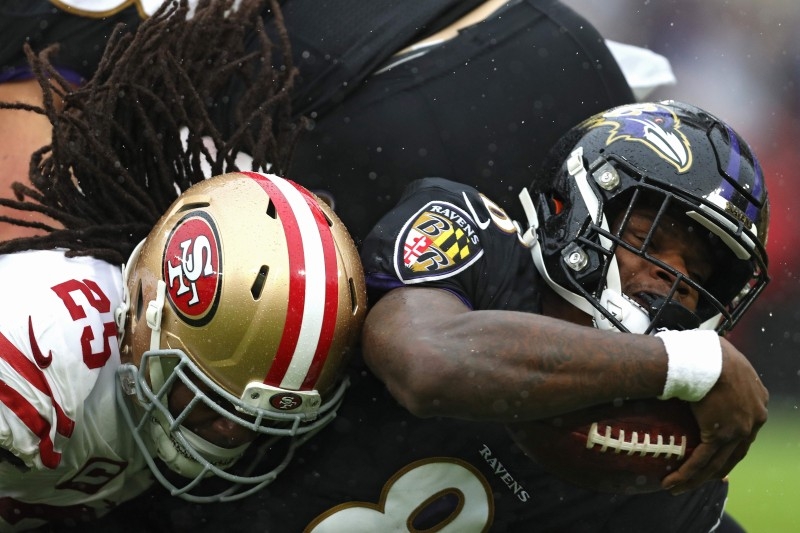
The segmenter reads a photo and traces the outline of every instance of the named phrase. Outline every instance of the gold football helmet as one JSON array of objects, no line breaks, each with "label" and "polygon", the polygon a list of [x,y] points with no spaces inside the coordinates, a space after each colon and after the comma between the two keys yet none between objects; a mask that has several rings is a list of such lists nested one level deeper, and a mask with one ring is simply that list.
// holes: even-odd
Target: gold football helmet
[{"label": "gold football helmet", "polygon": [[[124,270],[126,297],[117,314],[122,358],[117,396],[128,423],[155,476],[174,494],[190,501],[223,501],[241,498],[269,483],[288,463],[295,448],[333,419],[348,383],[344,372],[349,351],[358,336],[366,309],[366,292],[361,264],[352,238],[330,208],[301,186],[277,176],[252,172],[235,172],[208,179],[183,192],[132,255]],[[280,460],[271,462],[268,471],[254,474],[254,466],[265,458],[257,452],[246,474],[229,471],[252,443],[224,447],[203,438],[183,424],[192,409],[201,404],[252,433],[267,448],[283,437],[290,442]],[[212,475],[230,482],[215,494],[189,492],[204,478]],[[169,394],[177,382],[189,389],[194,398],[176,411]],[[179,488],[163,466],[191,480]]]}]

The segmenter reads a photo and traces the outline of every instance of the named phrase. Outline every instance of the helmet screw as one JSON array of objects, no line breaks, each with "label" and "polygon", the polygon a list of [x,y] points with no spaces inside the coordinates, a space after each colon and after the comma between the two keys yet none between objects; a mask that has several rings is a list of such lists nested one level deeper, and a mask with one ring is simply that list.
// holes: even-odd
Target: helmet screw
[{"label": "helmet screw", "polygon": [[251,392],[251,399],[255,400],[259,398],[260,396],[261,395],[257,392],[253,392],[252,394]]},{"label": "helmet screw", "polygon": [[620,183],[619,176],[614,168],[610,164],[605,164],[595,175],[595,181],[600,187],[606,190],[611,190],[617,187]]},{"label": "helmet screw", "polygon": [[588,257],[584,250],[578,247],[576,247],[566,255],[565,260],[567,264],[572,270],[577,271],[581,271],[587,266],[588,262]]}]

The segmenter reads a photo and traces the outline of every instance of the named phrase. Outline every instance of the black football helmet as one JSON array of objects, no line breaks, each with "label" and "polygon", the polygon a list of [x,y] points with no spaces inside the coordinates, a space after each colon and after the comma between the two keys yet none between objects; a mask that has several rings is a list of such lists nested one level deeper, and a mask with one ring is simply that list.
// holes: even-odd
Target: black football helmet
[{"label": "black football helmet", "polygon": [[[730,330],[768,283],[766,245],[769,216],[767,191],[760,165],[746,142],[723,121],[693,105],[672,101],[624,105],[590,117],[567,133],[551,152],[533,186],[520,195],[530,227],[521,234],[530,247],[539,273],[560,296],[591,315],[598,328],[648,334],[657,329],[714,329],[720,333]],[[701,231],[714,266],[712,275],[702,283],[692,279],[649,253],[650,240],[666,213],[685,215],[687,222]],[[623,295],[615,252],[620,246],[671,273],[672,289],[668,294]],[[655,213],[652,227],[640,247],[634,246],[620,239],[635,207],[645,206]],[[681,284],[690,286],[700,295],[696,310],[690,311],[673,299]],[[620,227],[608,226],[616,218]]]}]

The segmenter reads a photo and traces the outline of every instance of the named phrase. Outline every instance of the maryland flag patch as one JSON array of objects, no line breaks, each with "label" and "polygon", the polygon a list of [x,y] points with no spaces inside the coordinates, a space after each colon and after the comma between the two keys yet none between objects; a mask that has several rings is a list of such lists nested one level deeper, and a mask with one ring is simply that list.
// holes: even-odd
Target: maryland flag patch
[{"label": "maryland flag patch", "polygon": [[406,283],[410,284],[439,279],[453,275],[467,268],[483,255],[475,223],[463,210],[449,203],[433,201],[429,203],[407,221],[399,235],[395,247],[395,267],[398,277]]}]

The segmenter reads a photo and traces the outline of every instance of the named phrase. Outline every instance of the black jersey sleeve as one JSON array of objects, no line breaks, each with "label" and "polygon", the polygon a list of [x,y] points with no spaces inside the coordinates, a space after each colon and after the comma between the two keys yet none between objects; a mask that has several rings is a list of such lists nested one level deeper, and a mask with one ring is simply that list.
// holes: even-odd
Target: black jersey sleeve
[{"label": "black jersey sleeve", "polygon": [[410,184],[398,204],[386,214],[366,238],[362,247],[362,255],[371,301],[375,301],[387,291],[400,286],[420,286],[441,288],[451,291],[472,309],[509,308],[534,312],[538,310],[533,266],[528,250],[518,241],[516,224],[494,203],[470,186],[439,178],[426,178]]}]

